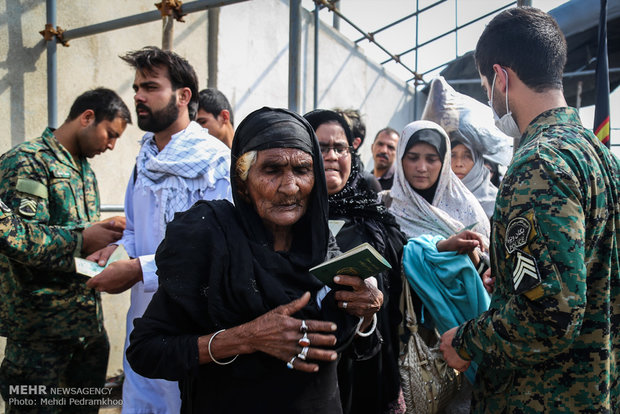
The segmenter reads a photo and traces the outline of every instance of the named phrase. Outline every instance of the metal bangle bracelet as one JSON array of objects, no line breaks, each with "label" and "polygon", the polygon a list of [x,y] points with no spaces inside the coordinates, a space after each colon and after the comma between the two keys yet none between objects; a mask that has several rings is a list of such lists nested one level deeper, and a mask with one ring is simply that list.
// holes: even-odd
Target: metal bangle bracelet
[{"label": "metal bangle bracelet", "polygon": [[235,361],[239,355],[234,356],[230,361],[224,362],[217,361],[212,354],[211,350],[211,346],[212,342],[215,337],[215,336],[224,331],[225,331],[225,329],[221,329],[213,334],[209,340],[208,345],[208,352],[210,357],[212,361],[213,362],[219,365],[227,365]]}]

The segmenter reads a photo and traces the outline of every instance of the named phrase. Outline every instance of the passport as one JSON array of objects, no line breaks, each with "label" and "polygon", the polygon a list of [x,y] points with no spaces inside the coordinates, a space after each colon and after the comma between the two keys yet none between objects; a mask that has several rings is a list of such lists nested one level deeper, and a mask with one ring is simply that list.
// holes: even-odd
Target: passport
[{"label": "passport", "polygon": [[336,286],[333,282],[333,277],[337,275],[350,275],[365,278],[372,276],[392,267],[388,261],[368,243],[364,243],[340,255],[318,265],[308,270],[311,273],[325,284],[333,288]]}]

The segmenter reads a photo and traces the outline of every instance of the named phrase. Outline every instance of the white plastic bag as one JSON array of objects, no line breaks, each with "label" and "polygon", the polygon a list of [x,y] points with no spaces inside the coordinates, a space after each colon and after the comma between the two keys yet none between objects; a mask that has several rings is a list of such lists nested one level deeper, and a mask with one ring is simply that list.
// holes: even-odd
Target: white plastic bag
[{"label": "white plastic bag", "polygon": [[512,139],[499,130],[495,125],[492,111],[490,107],[481,103],[475,99],[454,90],[443,77],[440,76],[432,80],[428,97],[421,119],[433,121],[443,127],[449,136],[451,141],[456,140],[469,144],[475,150],[482,154],[484,158],[501,165],[507,166],[512,158]]}]

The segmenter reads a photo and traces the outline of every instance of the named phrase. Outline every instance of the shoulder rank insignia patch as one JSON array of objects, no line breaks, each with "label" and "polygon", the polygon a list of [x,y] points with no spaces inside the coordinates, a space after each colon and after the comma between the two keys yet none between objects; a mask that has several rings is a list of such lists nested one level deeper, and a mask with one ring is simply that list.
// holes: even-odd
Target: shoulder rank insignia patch
[{"label": "shoulder rank insignia patch", "polygon": [[522,217],[516,217],[510,221],[506,229],[505,246],[508,253],[511,254],[517,249],[527,244],[528,238],[532,228],[530,221]]},{"label": "shoulder rank insignia patch", "polygon": [[0,210],[4,213],[10,213],[11,211],[9,207],[1,200],[0,201]]},{"label": "shoulder rank insignia patch", "polygon": [[541,284],[541,278],[536,263],[535,259],[531,256],[520,250],[517,250],[513,270],[513,285],[515,294],[521,294],[529,291]]},{"label": "shoulder rank insignia patch", "polygon": [[25,198],[21,199],[20,204],[18,211],[22,216],[27,217],[32,217],[36,214],[37,208],[37,203],[34,199],[28,198]]}]

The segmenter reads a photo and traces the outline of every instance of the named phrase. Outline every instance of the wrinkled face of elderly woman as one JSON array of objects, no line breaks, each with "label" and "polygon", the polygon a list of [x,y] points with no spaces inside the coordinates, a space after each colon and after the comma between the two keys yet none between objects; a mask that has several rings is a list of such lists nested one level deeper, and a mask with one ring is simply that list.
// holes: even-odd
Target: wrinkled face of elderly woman
[{"label": "wrinkled face of elderly woman", "polygon": [[433,186],[438,179],[442,167],[442,163],[437,149],[433,146],[425,142],[418,142],[411,147],[405,154],[402,159],[402,165],[405,177],[410,185],[417,190],[425,190]]},{"label": "wrinkled face of elderly woman", "polygon": [[316,130],[316,135],[322,152],[328,195],[336,194],[344,188],[351,172],[351,163],[350,150],[344,129],[337,121],[330,121],[320,125]]},{"label": "wrinkled face of elderly woman", "polygon": [[250,168],[248,174],[244,192],[267,228],[272,229],[292,226],[306,213],[314,184],[313,161],[311,155],[299,149],[283,148],[275,148],[258,151],[255,162]]},{"label": "wrinkled face of elderly woman", "polygon": [[474,161],[473,156],[470,150],[463,144],[459,143],[452,148],[451,155],[451,164],[452,170],[458,178],[462,180],[470,172],[474,165]]}]

